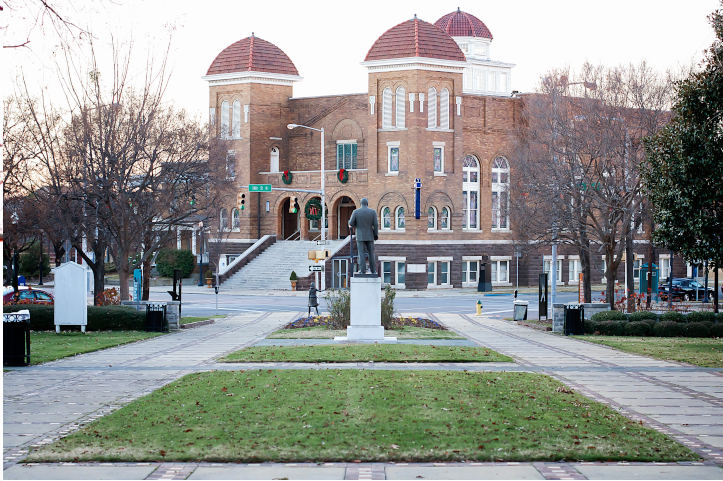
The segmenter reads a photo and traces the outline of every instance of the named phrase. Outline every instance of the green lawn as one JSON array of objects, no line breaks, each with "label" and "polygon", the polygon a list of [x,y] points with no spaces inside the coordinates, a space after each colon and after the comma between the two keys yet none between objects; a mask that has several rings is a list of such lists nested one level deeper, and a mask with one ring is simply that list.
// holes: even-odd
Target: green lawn
[{"label": "green lawn", "polygon": [[218,319],[225,318],[225,315],[214,315],[212,316],[193,316],[181,317],[180,322],[181,325],[195,322],[204,321],[210,319]]},{"label": "green lawn", "polygon": [[116,346],[160,335],[161,333],[134,331],[89,331],[85,333],[72,331],[68,331],[57,334],[51,331],[36,332],[31,332],[31,345],[30,349],[31,359],[31,364],[38,364],[62,358]]},{"label": "green lawn", "polygon": [[562,384],[547,376],[530,373],[472,373],[439,371],[285,370],[207,371],[187,375],[58,441],[30,453],[25,462],[93,461],[238,462],[373,462],[423,462],[449,460],[502,461],[613,460],[652,461],[698,460],[699,456],[673,440],[576,393],[557,392]]},{"label": "green lawn", "polygon": [[574,337],[588,341],[606,345],[626,352],[644,355],[663,360],[681,361],[704,367],[723,367],[723,340],[719,339],[691,338],[667,338],[649,337],[645,338],[606,336],[586,336],[574,336]]},{"label": "green lawn", "polygon": [[[269,339],[332,339],[338,336],[346,336],[346,330],[332,330],[325,326],[316,326],[312,327],[289,329],[282,329],[274,332],[266,337]],[[452,331],[417,327],[406,327],[402,330],[385,330],[385,337],[396,337],[399,339],[466,339]]]},{"label": "green lawn", "polygon": [[482,347],[437,346],[400,344],[346,344],[330,345],[297,346],[253,346],[234,352],[218,361],[223,362],[309,362],[313,363],[324,362],[405,362],[513,362],[511,358]]}]

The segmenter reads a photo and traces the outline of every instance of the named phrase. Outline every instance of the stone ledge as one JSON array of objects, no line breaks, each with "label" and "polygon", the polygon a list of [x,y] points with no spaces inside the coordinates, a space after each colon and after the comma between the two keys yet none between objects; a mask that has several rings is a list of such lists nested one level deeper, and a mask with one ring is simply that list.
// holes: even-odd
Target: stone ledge
[{"label": "stone ledge", "polygon": [[552,331],[552,327],[550,326],[544,326],[537,324],[530,323],[523,321],[517,321],[517,324],[524,327],[527,327],[543,331]]}]

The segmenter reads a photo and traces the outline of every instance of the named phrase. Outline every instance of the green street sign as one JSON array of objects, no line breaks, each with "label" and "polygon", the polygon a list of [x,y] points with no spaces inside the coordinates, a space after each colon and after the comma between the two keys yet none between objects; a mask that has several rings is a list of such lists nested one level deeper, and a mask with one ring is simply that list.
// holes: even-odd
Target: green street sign
[{"label": "green street sign", "polygon": [[252,192],[271,192],[272,188],[271,184],[250,184],[249,187],[249,191]]}]

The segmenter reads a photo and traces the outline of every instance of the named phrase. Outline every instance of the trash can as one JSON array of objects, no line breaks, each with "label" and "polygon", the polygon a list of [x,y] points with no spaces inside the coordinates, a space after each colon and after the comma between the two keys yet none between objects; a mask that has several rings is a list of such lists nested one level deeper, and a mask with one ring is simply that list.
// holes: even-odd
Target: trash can
[{"label": "trash can", "polygon": [[21,310],[14,313],[3,313],[3,366],[26,366],[30,364],[30,314],[28,310]]},{"label": "trash can", "polygon": [[514,321],[522,321],[527,320],[527,314],[529,301],[523,301],[515,300],[513,304],[513,317]]},{"label": "trash can", "polygon": [[169,332],[168,323],[166,313],[167,307],[165,303],[148,303],[146,306],[146,325],[145,332]]},{"label": "trash can", "polygon": [[584,308],[583,304],[575,303],[569,303],[564,306],[564,335],[584,335]]}]

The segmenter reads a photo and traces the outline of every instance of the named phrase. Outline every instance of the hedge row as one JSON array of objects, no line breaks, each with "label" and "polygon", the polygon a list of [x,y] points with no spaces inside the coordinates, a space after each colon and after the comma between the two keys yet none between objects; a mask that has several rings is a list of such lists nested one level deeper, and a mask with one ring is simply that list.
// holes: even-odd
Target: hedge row
[{"label": "hedge row", "polygon": [[[145,330],[145,311],[139,311],[131,307],[123,306],[88,306],[86,330],[95,331],[122,330]],[[3,311],[8,313],[26,309],[30,311],[30,329],[36,331],[48,331],[55,330],[54,319],[54,306],[40,305],[13,305],[11,306],[3,306]],[[63,326],[61,330],[80,330],[79,326]]]},{"label": "hedge row", "polygon": [[656,337],[689,337],[700,338],[715,337],[719,338],[723,337],[723,323],[714,323],[709,321],[682,323],[666,320],[656,322],[652,320],[632,321],[591,321],[585,321],[585,334],[598,334],[611,336]]},{"label": "hedge row", "polygon": [[629,315],[617,310],[605,311],[594,314],[591,319],[596,322],[609,321],[628,321],[633,322],[649,320],[655,322],[660,322],[669,321],[684,324],[690,323],[707,322],[715,323],[718,322],[723,322],[723,313],[718,314],[708,311],[697,311],[684,314],[678,312],[670,311],[660,315],[647,311],[639,311],[629,314]]}]

